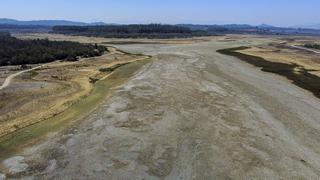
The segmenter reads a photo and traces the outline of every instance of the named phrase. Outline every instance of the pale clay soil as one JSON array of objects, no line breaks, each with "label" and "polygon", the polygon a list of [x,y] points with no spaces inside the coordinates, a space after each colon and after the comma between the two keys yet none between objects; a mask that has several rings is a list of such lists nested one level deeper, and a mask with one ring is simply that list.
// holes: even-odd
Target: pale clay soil
[{"label": "pale clay soil", "polygon": [[185,45],[122,45],[117,47],[130,52],[141,52],[155,56],[155,60],[145,66],[129,81],[117,90],[113,97],[107,101],[92,114],[69,131],[53,135],[45,142],[29,149],[20,157],[8,160],[3,164],[7,169],[5,173],[11,172],[18,179],[110,179],[119,180],[140,179],[151,180],[163,179],[172,180],[181,179],[185,180],[192,179],[202,180],[207,179],[312,179],[316,180],[320,178],[320,101],[310,93],[293,85],[286,79],[277,75],[263,72],[253,66],[232,57],[222,55],[214,52],[218,49],[235,46],[264,43],[264,39],[240,40],[233,42],[222,42],[216,41]]}]

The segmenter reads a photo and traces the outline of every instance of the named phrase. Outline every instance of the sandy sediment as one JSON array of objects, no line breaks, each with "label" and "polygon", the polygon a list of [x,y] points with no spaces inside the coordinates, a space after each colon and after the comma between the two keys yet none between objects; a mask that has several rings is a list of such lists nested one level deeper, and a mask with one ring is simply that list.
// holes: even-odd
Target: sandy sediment
[{"label": "sandy sediment", "polygon": [[11,175],[12,178],[61,179],[200,179],[318,179],[320,175],[320,121],[320,101],[310,93],[292,84],[283,77],[274,74],[263,72],[259,69],[236,58],[219,54],[216,50],[225,48],[264,43],[269,40],[259,38],[251,39],[247,38],[230,41],[215,41],[184,45],[120,45],[124,50],[132,52],[142,52],[155,56],[156,60],[146,65],[126,84],[118,88],[113,98],[105,103],[84,121],[68,131],[49,139],[42,144],[27,151],[24,162],[28,162],[29,169],[22,174]]}]

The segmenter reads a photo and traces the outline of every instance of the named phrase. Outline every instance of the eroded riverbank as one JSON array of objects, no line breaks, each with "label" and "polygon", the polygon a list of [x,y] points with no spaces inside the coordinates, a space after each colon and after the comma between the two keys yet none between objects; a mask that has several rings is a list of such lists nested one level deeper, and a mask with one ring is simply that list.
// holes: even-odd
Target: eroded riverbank
[{"label": "eroded riverbank", "polygon": [[31,145],[36,142],[45,138],[48,133],[53,133],[59,130],[67,128],[70,125],[78,120],[83,118],[89,114],[100,104],[109,96],[112,94],[113,89],[120,85],[129,79],[137,70],[150,61],[150,57],[146,57],[133,62],[128,62],[122,65],[114,65],[118,67],[112,69],[112,74],[105,78],[95,84],[89,95],[85,96],[69,108],[62,112],[48,119],[19,130],[1,138],[0,139],[0,159],[3,159],[18,152],[25,147]]}]

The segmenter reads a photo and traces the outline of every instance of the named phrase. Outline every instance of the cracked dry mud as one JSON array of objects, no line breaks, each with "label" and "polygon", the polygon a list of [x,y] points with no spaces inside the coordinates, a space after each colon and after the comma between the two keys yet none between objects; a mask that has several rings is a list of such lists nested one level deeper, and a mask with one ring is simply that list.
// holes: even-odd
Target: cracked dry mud
[{"label": "cracked dry mud", "polygon": [[265,42],[255,38],[252,42],[241,40],[234,42],[222,42],[216,41],[185,45],[120,45],[122,49],[133,52],[143,52],[154,56],[155,60],[145,66],[129,81],[117,90],[114,96],[83,121],[67,132],[58,134],[27,153],[25,161],[29,166],[28,171],[13,176],[10,178],[59,179],[169,179],[260,179],[318,179],[320,175],[320,101],[308,92],[293,85],[282,77],[264,72],[235,58],[218,54],[215,50],[229,47]]}]

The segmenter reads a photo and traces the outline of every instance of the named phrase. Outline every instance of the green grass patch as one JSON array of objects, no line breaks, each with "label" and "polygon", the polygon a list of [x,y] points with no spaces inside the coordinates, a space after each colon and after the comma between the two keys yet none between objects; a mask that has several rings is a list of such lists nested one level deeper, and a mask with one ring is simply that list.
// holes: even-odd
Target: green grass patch
[{"label": "green grass patch", "polygon": [[36,77],[39,73],[35,70],[29,72],[30,74],[31,79],[32,78]]},{"label": "green grass patch", "polygon": [[127,63],[117,64],[111,67],[106,68],[102,68],[98,70],[101,72],[109,73],[114,71],[120,67],[131,63],[129,62]]}]

